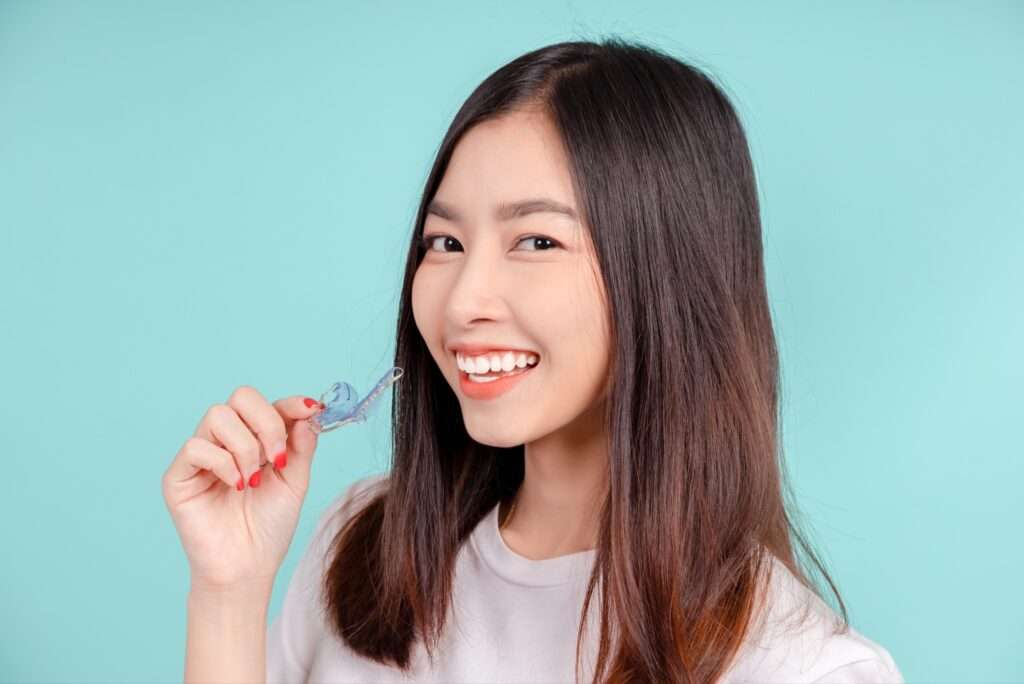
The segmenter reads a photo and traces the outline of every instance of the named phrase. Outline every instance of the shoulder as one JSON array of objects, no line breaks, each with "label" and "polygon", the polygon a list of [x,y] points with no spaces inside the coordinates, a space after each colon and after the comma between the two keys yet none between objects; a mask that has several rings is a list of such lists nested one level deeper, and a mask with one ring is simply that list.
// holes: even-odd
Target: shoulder
[{"label": "shoulder", "polygon": [[321,511],[312,537],[300,559],[285,594],[280,614],[272,621],[267,634],[267,682],[305,681],[315,658],[319,642],[326,629],[320,605],[321,580],[325,569],[326,551],[336,533],[360,504],[388,482],[387,473],[362,478],[351,484]]},{"label": "shoulder", "polygon": [[311,537],[299,562],[296,572],[297,579],[304,588],[309,589],[316,585],[326,568],[327,554],[332,541],[347,521],[364,506],[379,492],[387,486],[389,479],[389,473],[380,473],[357,479],[336,496],[320,512]]},{"label": "shoulder", "polygon": [[339,495],[335,497],[327,508],[325,514],[332,514],[344,510],[352,512],[387,486],[391,475],[386,472],[369,475],[356,480],[351,484]]},{"label": "shoulder", "polygon": [[825,602],[803,583],[777,557],[771,556],[770,574],[762,610],[755,619],[733,666],[725,680],[731,684],[747,682],[838,683],[870,683],[893,682],[900,684],[904,681],[889,651],[850,626],[843,628],[841,617]]},{"label": "shoulder", "polygon": [[341,528],[344,523],[356,513],[380,492],[386,488],[389,481],[389,473],[385,472],[366,476],[356,480],[331,501],[321,513],[316,526],[314,534],[318,539],[328,534],[332,536]]}]

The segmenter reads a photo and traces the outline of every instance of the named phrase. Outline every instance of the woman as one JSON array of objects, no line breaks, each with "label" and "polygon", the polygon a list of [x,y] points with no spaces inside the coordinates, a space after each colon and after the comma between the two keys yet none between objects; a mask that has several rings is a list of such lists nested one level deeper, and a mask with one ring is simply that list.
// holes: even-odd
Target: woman
[{"label": "woman", "polygon": [[[399,314],[395,363],[406,371],[393,400],[393,462],[389,473],[358,480],[323,513],[264,644],[264,627],[273,579],[292,541],[317,440],[304,421],[320,407],[293,396],[270,404],[252,387],[239,388],[226,404],[211,408],[164,478],[164,492],[192,566],[186,681],[228,677],[276,681],[427,682],[902,682],[888,651],[852,629],[835,586],[786,514],[778,432],[778,361],[765,284],[756,184],[743,129],[727,99],[706,75],[654,49],[613,38],[600,43],[570,41],[530,52],[494,72],[469,96],[448,131],[426,184],[409,250]],[[842,623],[795,561],[794,539],[813,559],[840,600]],[[252,476],[257,488],[238,495],[227,488]],[[280,457],[260,483],[260,463]]]}]

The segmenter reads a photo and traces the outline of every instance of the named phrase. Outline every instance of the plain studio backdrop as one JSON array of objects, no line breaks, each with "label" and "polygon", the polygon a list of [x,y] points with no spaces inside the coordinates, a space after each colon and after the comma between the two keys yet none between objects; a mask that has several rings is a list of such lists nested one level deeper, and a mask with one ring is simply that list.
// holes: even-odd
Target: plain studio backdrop
[{"label": "plain studio backdrop", "polygon": [[[388,368],[403,261],[427,167],[459,103],[495,67],[542,44],[614,35],[648,43],[707,70],[725,86],[747,128],[761,192],[767,276],[781,358],[784,449],[805,526],[844,595],[854,627],[888,648],[909,682],[1024,682],[1021,520],[1024,239],[1024,4],[1017,2],[690,3],[670,2],[255,3],[39,2],[9,0],[0,4],[0,443],[3,449],[0,680],[7,682],[171,682],[183,674],[188,566],[161,495],[160,476],[210,404],[224,402],[234,387],[250,383],[271,399],[298,393],[315,396],[342,378],[363,391]],[[272,619],[319,512],[353,480],[388,467],[388,404],[372,420],[322,437],[308,497],[270,605]]]}]

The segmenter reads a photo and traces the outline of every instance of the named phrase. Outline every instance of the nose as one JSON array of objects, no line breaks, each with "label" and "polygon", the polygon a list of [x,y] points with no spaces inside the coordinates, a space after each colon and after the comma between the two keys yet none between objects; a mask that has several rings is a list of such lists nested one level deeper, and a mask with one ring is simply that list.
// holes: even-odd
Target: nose
[{"label": "nose", "polygon": [[449,321],[455,329],[462,329],[481,319],[498,320],[505,309],[503,302],[506,292],[506,285],[503,272],[497,260],[490,257],[484,249],[479,249],[473,254],[469,254],[461,260],[461,265],[449,292],[445,308]]}]

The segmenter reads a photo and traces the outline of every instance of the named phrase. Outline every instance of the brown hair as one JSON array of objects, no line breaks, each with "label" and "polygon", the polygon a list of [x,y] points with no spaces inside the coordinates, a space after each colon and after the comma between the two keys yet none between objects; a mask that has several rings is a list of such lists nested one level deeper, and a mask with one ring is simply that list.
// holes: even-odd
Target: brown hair
[{"label": "brown hair", "polygon": [[[727,97],[706,74],[650,47],[612,38],[599,42],[564,42],[529,52],[495,71],[465,101],[444,137],[426,183],[409,247],[397,324],[395,362],[406,374],[395,387],[392,408],[392,462],[386,488],[340,528],[331,545],[322,596],[331,628],[356,654],[406,670],[417,638],[434,659],[451,597],[453,567],[461,545],[487,512],[514,493],[524,477],[523,447],[498,448],[474,442],[467,434],[456,397],[435,364],[414,323],[410,296],[413,277],[423,255],[421,237],[425,213],[460,138],[475,124],[526,106],[542,107],[560,132],[570,164],[577,202],[595,247],[607,300],[612,346],[606,412],[609,487],[601,509],[599,538],[582,614],[599,595],[601,634],[594,682],[711,682],[726,672],[754,621],[773,554],[806,586],[821,595],[797,564],[790,539],[795,539],[827,579],[848,626],[846,607],[829,575],[789,517],[780,435],[778,357],[766,290],[757,188],[744,130]],[[577,639],[577,679],[585,624],[582,619]]]}]

